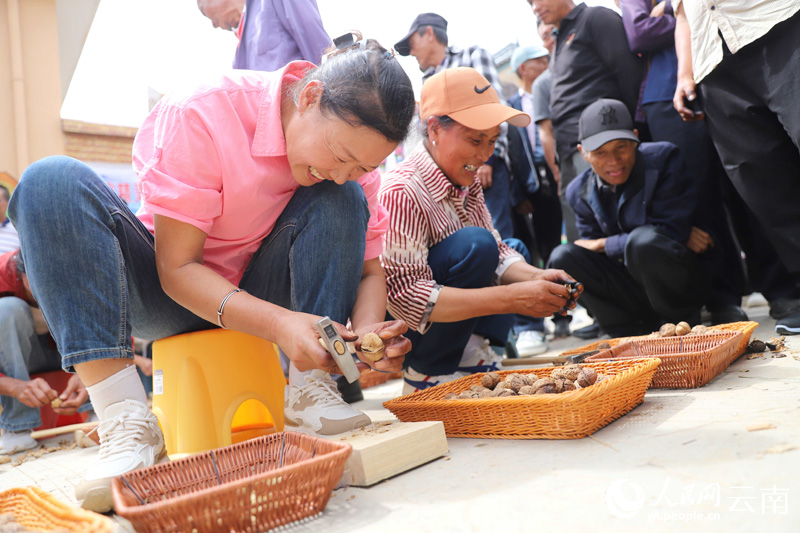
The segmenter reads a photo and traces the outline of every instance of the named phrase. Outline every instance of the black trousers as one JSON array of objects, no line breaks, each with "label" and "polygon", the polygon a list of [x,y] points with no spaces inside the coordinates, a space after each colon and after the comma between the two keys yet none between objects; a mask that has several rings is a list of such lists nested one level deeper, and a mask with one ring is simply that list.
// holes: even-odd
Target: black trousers
[{"label": "black trousers", "polygon": [[670,101],[648,103],[644,105],[653,140],[671,142],[679,147],[684,160],[686,172],[698,186],[698,207],[694,215],[694,225],[709,233],[721,258],[719,262],[704,262],[711,269],[707,272],[711,280],[709,299],[706,304],[710,310],[725,305],[740,305],[745,289],[745,271],[741,259],[740,249],[733,237],[725,209],[722,184],[728,180],[707,130],[705,122],[684,122]]},{"label": "black trousers", "polygon": [[579,302],[592,311],[596,321],[604,331],[613,337],[647,334],[658,329],[662,323],[686,321],[693,325],[699,323],[701,307],[705,301],[709,289],[707,277],[695,254],[683,245],[663,235],[654,226],[641,226],[630,233],[626,244],[624,263],[609,258],[606,254],[591,251],[571,243],[558,246],[551,255],[550,266],[563,269],[586,287]]},{"label": "black trousers", "polygon": [[741,196],[761,221],[784,264],[791,273],[800,273],[800,210],[797,205],[800,194],[800,52],[800,12],[788,20],[777,25],[766,35],[732,55],[725,47],[723,60],[700,84],[710,133],[728,175]]}]

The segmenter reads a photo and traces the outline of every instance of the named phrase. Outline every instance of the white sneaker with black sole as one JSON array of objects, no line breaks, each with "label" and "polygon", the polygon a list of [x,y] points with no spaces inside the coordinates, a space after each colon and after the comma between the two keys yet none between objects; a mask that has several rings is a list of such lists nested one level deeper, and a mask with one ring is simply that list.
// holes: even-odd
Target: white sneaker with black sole
[{"label": "white sneaker with black sole", "polygon": [[284,410],[286,430],[297,431],[307,434],[325,436],[338,434],[365,426],[371,423],[370,417],[346,403],[339,392],[336,384],[328,373],[322,370],[313,370],[304,376],[305,383],[300,385],[290,383],[286,388]]},{"label": "white sneaker with black sole", "polygon": [[112,510],[111,480],[115,477],[142,468],[148,467],[168,459],[163,437],[157,418],[144,403],[133,400],[127,400],[112,404],[105,409],[104,418],[97,429],[100,440],[99,457],[96,463],[90,467],[75,489],[76,500],[80,501],[83,508],[100,513],[104,513]]},{"label": "white sneaker with black sole", "polygon": [[517,353],[519,357],[528,357],[541,354],[548,350],[548,344],[545,333],[538,331],[523,331],[518,336],[515,344]]},{"label": "white sneaker with black sole", "polygon": [[503,357],[495,352],[490,346],[489,340],[480,335],[472,334],[465,348],[457,371],[466,374],[470,374],[495,371],[500,370]]}]

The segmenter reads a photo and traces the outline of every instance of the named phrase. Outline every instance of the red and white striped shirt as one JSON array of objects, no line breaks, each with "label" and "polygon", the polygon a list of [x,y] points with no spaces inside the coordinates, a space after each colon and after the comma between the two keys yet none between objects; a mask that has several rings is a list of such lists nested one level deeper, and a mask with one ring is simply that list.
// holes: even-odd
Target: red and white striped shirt
[{"label": "red and white striped shirt", "polygon": [[454,185],[435,163],[424,146],[421,146],[395,169],[383,175],[378,198],[389,213],[389,229],[384,238],[384,249],[381,259],[387,281],[389,311],[396,318],[405,320],[412,329],[425,333],[430,326],[428,320],[442,287],[434,279],[428,263],[428,250],[461,228],[472,226],[486,228],[492,232],[499,246],[498,266],[495,275],[496,283],[512,263],[524,260],[522,256],[504,243],[493,226],[480,183],[477,179],[467,189]]}]

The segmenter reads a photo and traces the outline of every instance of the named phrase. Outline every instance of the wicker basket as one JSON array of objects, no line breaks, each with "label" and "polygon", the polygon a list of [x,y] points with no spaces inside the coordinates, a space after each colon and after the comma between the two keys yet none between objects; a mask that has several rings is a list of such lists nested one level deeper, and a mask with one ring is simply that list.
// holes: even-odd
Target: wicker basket
[{"label": "wicker basket", "polygon": [[738,357],[737,351],[742,335],[738,330],[711,334],[644,339],[627,342],[587,358],[587,362],[615,361],[645,357],[658,357],[661,361],[649,388],[696,388],[706,384],[723,371]]},{"label": "wicker basket", "polygon": [[112,489],[116,512],[130,521],[138,533],[183,531],[210,532],[261,532],[320,513],[325,508],[334,487],[341,477],[345,463],[352,451],[351,444],[323,439],[294,432],[284,432],[261,437],[215,450],[128,473],[112,480]]},{"label": "wicker basket", "polygon": [[[741,331],[742,337],[737,351],[740,356],[745,351],[750,339],[752,332],[760,325],[756,322],[750,321],[739,322],[710,326],[709,330],[728,332],[729,331]],[[654,338],[649,335],[626,337],[599,340],[586,345],[565,351],[560,354],[564,356],[574,355],[596,350],[601,343],[608,343],[612,348],[629,341]]]},{"label": "wicker basket", "polygon": [[[99,514],[65,504],[48,493],[36,487],[25,487],[13,488],[0,493],[0,515],[10,514],[16,523],[28,530],[39,531],[51,531],[85,533],[111,533],[114,525],[111,519]],[[1,524],[0,529],[5,530]]]},{"label": "wicker basket", "polygon": [[[480,383],[483,374],[474,374],[421,391],[385,402],[384,406],[404,422],[419,421],[443,421],[447,437],[515,439],[574,439],[586,437],[631,410],[642,402],[647,388],[658,365],[658,359],[583,364],[611,377],[598,384],[583,389],[557,394],[495,398],[444,400],[445,394],[460,392]],[[552,368],[497,372],[502,376],[514,373],[549,377]]]},{"label": "wicker basket", "polygon": [[742,336],[737,347],[735,356],[733,361],[745,352],[750,341],[751,336],[759,324],[753,321],[741,321],[743,322],[738,322],[716,325],[709,328],[710,330],[726,332],[741,332]]}]

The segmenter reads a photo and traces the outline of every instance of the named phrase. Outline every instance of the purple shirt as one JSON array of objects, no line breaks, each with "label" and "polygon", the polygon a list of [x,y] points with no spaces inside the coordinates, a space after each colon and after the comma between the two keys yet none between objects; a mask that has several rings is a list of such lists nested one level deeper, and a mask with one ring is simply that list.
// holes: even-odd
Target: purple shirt
[{"label": "purple shirt", "polygon": [[239,69],[274,71],[295,60],[306,60],[318,65],[325,49],[333,44],[323,26],[316,0],[247,0],[240,42],[235,55],[233,67]]}]

